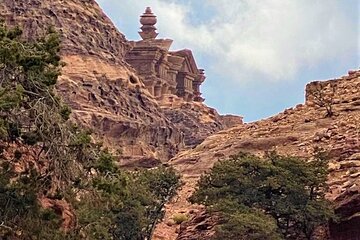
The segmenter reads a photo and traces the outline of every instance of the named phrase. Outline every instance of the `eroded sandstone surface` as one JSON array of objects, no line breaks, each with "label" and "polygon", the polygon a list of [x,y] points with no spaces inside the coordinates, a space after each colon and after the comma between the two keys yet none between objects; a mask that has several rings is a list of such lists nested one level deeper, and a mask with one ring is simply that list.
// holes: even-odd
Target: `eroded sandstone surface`
[{"label": "eroded sandstone surface", "polygon": [[[338,79],[322,82],[314,82],[307,85],[306,90],[306,99],[305,104],[300,104],[273,117],[252,123],[239,125],[206,138],[204,142],[193,149],[182,152],[170,161],[171,165],[183,174],[185,184],[179,193],[179,197],[167,206],[168,212],[164,223],[159,225],[156,239],[207,239],[214,231],[213,225],[209,224],[208,218],[198,218],[204,214],[202,207],[192,205],[186,200],[192,193],[200,176],[211,168],[216,161],[229,157],[242,151],[257,154],[264,154],[265,151],[274,150],[281,154],[293,155],[305,157],[310,157],[317,147],[327,151],[331,160],[329,165],[330,173],[328,182],[331,187],[326,197],[336,204],[336,212],[342,216],[342,222],[338,224],[330,224],[331,239],[355,239],[354,237],[360,235],[359,229],[360,201],[360,71],[349,71],[349,75]],[[334,115],[326,118],[326,109],[316,104],[311,90],[319,84],[323,87],[324,95],[331,99]],[[171,224],[171,217],[176,213],[188,214],[192,219],[189,223],[182,225],[181,229],[175,225]]]},{"label": "eroded sandstone surface", "polygon": [[[125,166],[136,166],[153,167],[171,158],[188,144],[190,148],[211,134],[226,127],[226,123],[222,124],[220,115],[203,104],[196,104],[190,100],[200,95],[199,91],[186,99],[173,95],[177,100],[176,105],[186,104],[186,108],[181,107],[175,110],[155,96],[144,83],[148,83],[146,76],[142,76],[136,66],[142,66],[141,60],[134,67],[125,61],[125,56],[135,47],[120,33],[94,0],[21,0],[17,1],[1,0],[0,15],[9,26],[20,25],[26,38],[31,39],[44,35],[49,27],[53,26],[60,33],[62,42],[62,61],[66,64],[56,89],[73,109],[72,119],[93,130],[99,140],[120,154],[119,163]],[[211,120],[203,120],[212,110],[213,115]],[[187,137],[190,126],[192,130],[192,137]],[[174,57],[174,59],[185,61],[182,57]],[[181,122],[172,123],[176,119]],[[203,76],[198,71],[199,77]],[[143,61],[144,67],[147,62]]]}]

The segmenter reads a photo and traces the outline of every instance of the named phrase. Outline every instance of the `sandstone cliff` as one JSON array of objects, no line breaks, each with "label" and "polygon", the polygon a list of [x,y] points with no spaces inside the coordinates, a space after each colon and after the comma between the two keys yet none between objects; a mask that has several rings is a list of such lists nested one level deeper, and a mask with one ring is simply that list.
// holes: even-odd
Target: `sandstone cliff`
[{"label": "sandstone cliff", "polygon": [[62,60],[66,65],[63,69],[61,78],[58,83],[57,90],[73,109],[72,118],[87,127],[94,129],[98,138],[113,149],[121,153],[120,164],[128,166],[140,165],[151,167],[169,159],[185,146],[184,142],[184,135],[188,135],[190,126],[193,131],[190,138],[186,136],[185,143],[193,146],[199,143],[212,133],[225,128],[218,114],[214,112],[211,123],[202,124],[204,117],[212,110],[203,105],[199,106],[195,109],[180,108],[174,111],[166,106],[160,107],[158,101],[153,98],[145,88],[142,80],[131,66],[124,61],[125,54],[131,49],[130,45],[123,35],[116,28],[94,0],[71,0],[67,1],[59,0],[52,1],[28,0],[13,1],[7,0],[1,0],[0,11],[0,18],[4,18],[8,25],[19,25],[23,28],[25,37],[31,39],[43,35],[49,26],[54,26],[61,35],[62,45]]},{"label": "sandstone cliff", "polygon": [[183,143],[183,138],[179,130],[169,122],[159,108],[157,103],[148,95],[133,69],[123,61],[123,57],[130,48],[123,34],[119,32],[101,10],[95,1],[91,0],[87,1],[74,0],[66,1],[48,1],[32,0],[14,1],[2,0],[0,10],[7,23],[11,25],[20,25],[24,30],[25,36],[31,39],[45,33],[47,26],[53,26],[61,33],[62,47],[62,60],[66,65],[63,70],[61,79],[58,84],[58,90],[74,110],[72,117],[79,122],[90,128],[95,129],[98,136],[109,145],[121,150],[124,155],[143,157],[152,157],[160,160],[164,160],[176,153]]},{"label": "sandstone cliff", "polygon": [[18,1],[6,0],[1,0],[0,13],[1,11],[1,18],[5,18],[6,22],[11,25],[22,25],[26,37],[31,38],[44,34],[49,26],[54,26],[59,30],[63,37],[62,39],[63,43],[62,50],[64,54],[72,54],[70,55],[81,54],[92,55],[106,60],[121,61],[125,53],[129,50],[129,46],[123,34],[120,33],[102,11],[94,0],[70,0],[66,1],[60,0],[51,1],[31,0],[22,0]]},{"label": "sandstone cliff", "polygon": [[[360,71],[350,71],[348,76],[333,80],[322,82],[314,82],[307,85],[306,90],[306,102],[270,118],[256,122],[242,125],[223,131],[209,137],[194,149],[182,152],[169,162],[182,173],[186,184],[179,193],[179,198],[169,205],[167,217],[163,224],[159,226],[158,239],[175,239],[177,235],[171,222],[171,216],[175,213],[184,213],[194,217],[189,223],[183,225],[178,239],[205,239],[214,231],[211,219],[204,217],[201,206],[190,205],[186,200],[191,194],[200,175],[210,169],[216,161],[242,151],[261,154],[269,150],[275,150],[279,153],[307,157],[311,156],[315,148],[321,148],[328,152],[331,159],[329,167],[331,172],[328,180],[330,187],[327,197],[336,204],[336,212],[342,216],[342,222],[338,224],[330,224],[331,239],[354,239],[354,236],[359,236],[360,190]],[[316,104],[312,89],[321,84],[324,97],[332,100],[333,117],[326,117],[326,109]]]}]

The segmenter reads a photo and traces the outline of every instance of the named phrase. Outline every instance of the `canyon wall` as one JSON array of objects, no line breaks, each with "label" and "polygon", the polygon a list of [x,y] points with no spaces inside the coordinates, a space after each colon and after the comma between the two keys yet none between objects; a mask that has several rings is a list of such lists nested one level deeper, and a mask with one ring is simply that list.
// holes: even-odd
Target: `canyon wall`
[{"label": "canyon wall", "polygon": [[[330,223],[330,229],[331,239],[337,240],[350,239],[356,239],[360,235],[359,228],[360,200],[360,71],[349,71],[348,75],[337,79],[313,82],[306,86],[306,102],[267,119],[247,124],[239,125],[224,131],[219,132],[209,137],[194,149],[182,152],[170,161],[170,164],[183,174],[184,187],[179,193],[179,197],[169,205],[165,221],[159,227],[157,239],[170,239],[178,237],[179,240],[200,239],[207,239],[214,231],[214,225],[208,224],[214,221],[205,216],[202,206],[192,205],[186,200],[192,193],[196,186],[196,182],[203,173],[209,171],[215,162],[241,152],[248,152],[261,155],[268,151],[274,150],[281,154],[298,156],[306,158],[311,157],[316,149],[322,149],[327,152],[330,159],[329,167],[330,171],[328,182],[330,187],[326,197],[335,204],[335,212],[341,216],[341,223]],[[322,87],[322,92],[326,99],[331,101],[333,116],[327,116],[326,108],[313,99],[314,90],[320,83]],[[183,213],[192,216],[192,220],[176,230],[176,226],[168,224],[172,216],[177,213]]]}]

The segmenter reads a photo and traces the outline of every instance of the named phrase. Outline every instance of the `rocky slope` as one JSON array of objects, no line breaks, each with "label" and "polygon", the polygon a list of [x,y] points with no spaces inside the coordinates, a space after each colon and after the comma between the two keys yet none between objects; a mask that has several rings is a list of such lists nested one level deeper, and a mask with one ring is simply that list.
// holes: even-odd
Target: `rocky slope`
[{"label": "rocky slope", "polygon": [[[328,182],[331,187],[326,197],[336,204],[336,212],[342,216],[342,222],[338,224],[330,224],[331,239],[356,239],[355,236],[360,236],[359,228],[360,212],[360,71],[350,71],[349,75],[336,80],[310,83],[306,88],[306,102],[270,118],[256,122],[242,125],[223,131],[209,137],[194,149],[182,152],[169,162],[183,174],[185,185],[179,193],[179,197],[169,204],[165,221],[158,228],[156,239],[182,239],[207,239],[214,231],[211,219],[204,217],[201,206],[190,205],[186,200],[192,193],[200,175],[209,170],[216,161],[242,151],[261,154],[269,150],[275,150],[279,153],[307,157],[311,156],[316,148],[321,148],[328,152],[331,159],[329,167],[331,171]],[[334,114],[332,117],[326,117],[325,107],[320,107],[314,98],[313,91],[320,83],[325,98],[331,100]],[[176,213],[184,213],[194,218],[188,223],[182,225],[181,230],[172,224],[171,217]]]},{"label": "rocky slope", "polygon": [[185,147],[184,138],[189,132],[190,127],[192,132],[191,137],[185,137],[185,142],[191,146],[201,142],[206,137],[215,132],[225,128],[226,122],[222,123],[220,116],[214,111],[211,120],[203,124],[203,120],[212,110],[204,105],[189,108],[193,103],[186,104],[186,108],[173,109],[165,106],[160,107],[158,102],[147,91],[134,69],[124,61],[124,55],[130,50],[130,46],[124,36],[116,28],[94,0],[21,0],[17,1],[7,0],[0,0],[0,18],[4,18],[7,25],[19,25],[23,28],[25,37],[29,39],[35,38],[44,34],[49,26],[54,26],[61,35],[62,45],[62,60],[66,65],[63,69],[58,85],[57,90],[73,109],[72,119],[94,130],[97,137],[107,145],[122,155],[119,160],[122,165],[128,166],[141,165],[147,167],[151,167],[171,158],[181,149]]},{"label": "rocky slope", "polygon": [[231,127],[235,125],[243,124],[242,117],[229,115],[221,116],[215,109],[207,107],[206,105],[200,102],[186,102],[177,100],[171,102],[162,100],[160,104],[167,118],[184,133],[184,139],[186,147],[192,148],[203,142],[205,138],[217,132]]}]

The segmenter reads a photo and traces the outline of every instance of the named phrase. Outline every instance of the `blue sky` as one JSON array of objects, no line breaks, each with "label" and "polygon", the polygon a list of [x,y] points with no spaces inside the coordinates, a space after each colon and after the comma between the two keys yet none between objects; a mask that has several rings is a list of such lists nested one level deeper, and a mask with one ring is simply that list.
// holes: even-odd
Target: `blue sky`
[{"label": "blue sky", "polygon": [[349,69],[359,69],[360,39],[359,1],[355,0],[201,0],[197,0],[96,0],[128,40],[139,40],[139,17],[147,6],[151,6],[158,18],[157,26],[160,38],[169,38],[174,40],[173,49],[189,48],[194,52],[199,68],[205,68],[207,79],[202,88],[203,95],[206,99],[206,104],[217,109],[222,114],[235,114],[243,116],[249,122],[270,116],[304,101],[304,89],[307,82],[314,80],[323,80],[345,75]]}]

